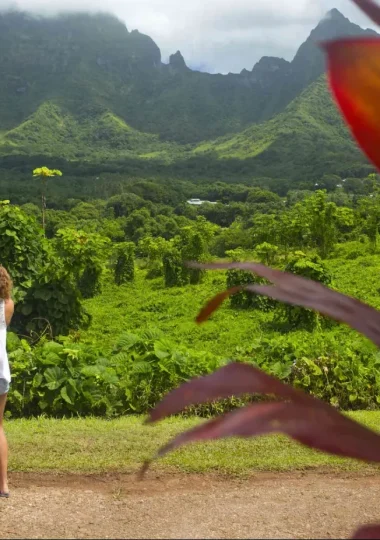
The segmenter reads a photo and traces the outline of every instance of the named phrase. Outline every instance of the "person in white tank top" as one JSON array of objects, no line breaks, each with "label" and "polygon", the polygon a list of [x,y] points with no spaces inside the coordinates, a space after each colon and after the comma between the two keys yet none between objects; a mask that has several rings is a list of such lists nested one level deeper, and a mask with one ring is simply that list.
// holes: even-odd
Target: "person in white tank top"
[{"label": "person in white tank top", "polygon": [[3,426],[3,420],[6,401],[11,379],[10,370],[6,346],[6,333],[14,311],[14,304],[11,298],[12,286],[12,281],[8,273],[4,267],[0,266],[0,498],[8,498],[9,494],[7,478],[8,456],[8,448]]}]

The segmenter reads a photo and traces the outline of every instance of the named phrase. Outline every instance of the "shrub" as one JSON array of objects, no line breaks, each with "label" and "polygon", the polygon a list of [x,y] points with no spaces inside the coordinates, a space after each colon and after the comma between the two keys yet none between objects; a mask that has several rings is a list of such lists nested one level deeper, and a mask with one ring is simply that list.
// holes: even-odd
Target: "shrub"
[{"label": "shrub", "polygon": [[101,288],[101,277],[103,272],[104,264],[107,260],[109,255],[110,242],[108,238],[102,236],[96,233],[87,233],[81,230],[67,229],[58,229],[55,242],[55,248],[62,267],[62,271],[74,276],[78,287],[85,298],[91,298],[100,292]]},{"label": "shrub", "polygon": [[[245,309],[258,309],[264,311],[269,311],[275,307],[275,302],[262,296],[250,293],[244,290],[230,297],[231,307]],[[258,285],[264,284],[267,282],[259,278],[253,278],[251,273],[236,269],[227,270],[226,283],[228,289],[237,286],[245,286],[254,283]]]},{"label": "shrub", "polygon": [[182,286],[187,284],[189,281],[187,270],[183,264],[182,257],[180,251],[176,248],[173,247],[165,253],[163,257],[163,264],[164,282],[166,287]]},{"label": "shrub", "polygon": [[17,206],[10,205],[7,200],[0,204],[0,240],[1,262],[9,271],[15,284],[14,295],[16,306],[15,314],[12,321],[12,328],[21,333],[40,332],[48,326],[53,334],[67,333],[70,328],[75,328],[88,322],[89,318],[81,303],[81,297],[69,265],[63,272],[63,264],[52,250],[35,218],[28,215]]},{"label": "shrub", "polygon": [[0,242],[1,264],[7,268],[15,284],[14,293],[16,304],[22,300],[33,281],[40,272],[40,268],[44,261],[47,255],[47,245],[40,227],[37,223],[36,218],[28,215],[18,207],[10,204],[8,200],[0,202]]},{"label": "shrub", "polygon": [[[313,280],[326,285],[331,284],[331,277],[325,265],[319,256],[315,254],[307,255],[301,251],[297,251],[290,257],[284,271]],[[315,311],[292,305],[286,304],[281,304],[278,308],[276,319],[284,322],[291,328],[298,328],[303,327],[311,330],[315,328],[325,320]]]},{"label": "shrub", "polygon": [[[263,311],[270,311],[276,304],[271,300],[263,297],[259,295],[253,294],[243,290],[236,294],[232,295],[230,299],[231,307],[245,309],[259,309]],[[226,280],[227,289],[238,286],[242,286],[243,287],[254,282],[259,285],[267,283],[266,281],[256,276],[253,276],[251,272],[238,269],[232,268],[227,271]],[[241,249],[235,249],[226,252],[226,255],[236,262],[245,261],[248,253]]]},{"label": "shrub", "polygon": [[75,282],[56,268],[54,263],[46,266],[34,280],[32,285],[27,291],[22,303],[18,308],[18,312],[11,326],[22,333],[26,331],[33,334],[42,332],[48,325],[52,336],[67,334],[70,330],[88,326],[92,320],[82,303],[82,297]]},{"label": "shrub", "polygon": [[[120,337],[112,351],[105,352],[87,343],[77,344],[67,337],[51,341],[45,336],[33,347],[24,339],[20,339],[13,333],[8,334],[8,353],[12,368],[12,387],[7,405],[8,414],[15,416],[34,416],[42,413],[52,416],[103,415],[112,416],[130,413],[145,413],[176,385],[197,375],[209,373],[220,365],[219,359],[210,353],[190,351],[169,341],[159,331],[148,331],[143,335],[125,334]],[[209,414],[210,407],[195,409],[198,414]]]},{"label": "shrub", "polygon": [[131,242],[124,242],[126,243],[121,243],[116,246],[114,252],[114,280],[117,285],[121,285],[125,283],[133,281],[135,277],[135,245]]},{"label": "shrub", "polygon": [[366,341],[347,336],[341,332],[321,332],[311,333],[303,331],[298,331],[287,335],[266,337],[256,340],[249,345],[238,347],[236,351],[236,359],[256,365],[268,373],[306,392],[343,410],[356,409],[371,409],[378,408],[380,401],[380,378],[379,374],[380,356],[374,347]]}]

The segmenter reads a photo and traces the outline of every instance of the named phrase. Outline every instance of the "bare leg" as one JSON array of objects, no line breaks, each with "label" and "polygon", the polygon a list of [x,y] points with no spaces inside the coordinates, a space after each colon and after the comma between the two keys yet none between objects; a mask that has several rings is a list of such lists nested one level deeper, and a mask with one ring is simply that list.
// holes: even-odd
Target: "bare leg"
[{"label": "bare leg", "polygon": [[0,396],[0,492],[8,492],[7,474],[8,458],[8,446],[3,427],[3,419],[4,411],[7,397],[7,393]]}]

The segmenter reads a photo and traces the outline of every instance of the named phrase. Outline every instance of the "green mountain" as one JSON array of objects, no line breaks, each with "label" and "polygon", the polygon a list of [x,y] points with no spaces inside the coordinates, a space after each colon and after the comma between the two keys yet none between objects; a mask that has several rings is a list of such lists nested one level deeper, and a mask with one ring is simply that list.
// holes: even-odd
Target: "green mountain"
[{"label": "green mountain", "polygon": [[106,109],[89,114],[77,115],[58,101],[50,100],[44,102],[38,107],[37,111],[15,128],[11,129],[0,135],[0,150],[3,154],[30,155],[60,156],[68,160],[85,159],[91,161],[97,161],[107,158],[156,158],[165,161],[172,160],[185,152],[185,147],[171,142],[160,141],[159,135],[141,132],[133,128],[122,119]]},{"label": "green mountain", "polygon": [[209,156],[220,161],[230,159],[249,160],[253,175],[302,179],[317,178],[326,173],[343,174],[351,168],[361,166],[364,162],[363,155],[353,141],[334,104],[328,90],[325,76],[323,75],[313,83],[288,105],[285,110],[266,122],[255,124],[237,134],[220,138],[214,141],[201,143],[194,151],[197,155]]},{"label": "green mountain", "polygon": [[184,143],[198,141],[241,129],[257,118],[261,103],[252,97],[261,89],[259,83],[251,84],[244,75],[222,76],[188,70],[179,52],[172,56],[168,65],[162,63],[159,49],[150,38],[135,31],[129,32],[123,23],[113,17],[104,15],[69,15],[51,19],[37,18],[16,11],[0,15],[0,70],[3,75],[0,81],[0,128],[3,133],[21,124],[46,101],[52,102],[64,110],[79,117],[101,114],[108,110],[139,131],[159,134],[162,139]]},{"label": "green mountain", "polygon": [[280,112],[309,85],[318,79],[325,72],[325,58],[319,44],[324,41],[341,37],[366,36],[371,36],[378,35],[373,30],[360,28],[358,25],[352,23],[336,9],[332,9],[311,33],[307,40],[301,45],[288,68],[283,70],[281,81],[271,88],[271,95],[268,101],[267,107],[262,112],[261,120],[267,119]]},{"label": "green mountain", "polygon": [[179,50],[171,56],[168,64],[162,63],[160,50],[151,38],[136,31],[130,32],[122,22],[110,15],[66,15],[53,18],[38,17],[15,11],[0,13],[0,168],[8,160],[14,165],[28,157],[39,156],[94,163],[134,160],[134,167],[140,162],[162,163],[181,171],[214,170],[216,176],[240,170],[243,159],[254,175],[299,178],[304,174],[315,176],[325,169],[336,172],[340,167],[365,163],[362,156],[355,148],[330,98],[323,80],[324,60],[316,42],[342,35],[375,34],[353,24],[335,9],[314,30],[290,63],[280,58],[264,57],[249,71],[244,69],[240,74],[215,75],[189,70]]}]

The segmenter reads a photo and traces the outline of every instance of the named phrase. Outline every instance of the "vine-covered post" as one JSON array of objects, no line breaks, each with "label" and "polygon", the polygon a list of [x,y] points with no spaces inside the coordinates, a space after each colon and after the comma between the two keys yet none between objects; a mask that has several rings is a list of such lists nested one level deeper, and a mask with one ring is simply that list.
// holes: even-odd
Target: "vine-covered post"
[{"label": "vine-covered post", "polygon": [[114,276],[115,283],[118,285],[133,281],[135,276],[135,267],[134,263],[135,259],[135,244],[132,242],[124,242],[117,245],[115,249]]}]

